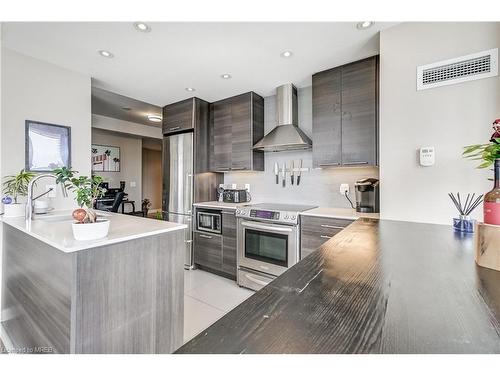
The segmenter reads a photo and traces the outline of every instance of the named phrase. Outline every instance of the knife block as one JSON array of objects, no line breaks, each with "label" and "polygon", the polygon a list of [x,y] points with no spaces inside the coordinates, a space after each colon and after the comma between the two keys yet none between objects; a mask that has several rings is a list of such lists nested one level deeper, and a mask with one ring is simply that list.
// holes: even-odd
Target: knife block
[{"label": "knife block", "polygon": [[500,226],[482,223],[476,223],[474,240],[475,252],[475,261],[479,266],[495,270],[500,271]]}]

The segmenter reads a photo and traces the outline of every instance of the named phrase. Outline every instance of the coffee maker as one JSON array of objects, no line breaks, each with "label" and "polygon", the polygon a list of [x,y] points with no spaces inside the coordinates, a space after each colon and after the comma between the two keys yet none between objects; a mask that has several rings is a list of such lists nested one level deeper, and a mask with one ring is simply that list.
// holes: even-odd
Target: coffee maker
[{"label": "coffee maker", "polygon": [[368,213],[379,213],[379,180],[374,178],[367,178],[359,180],[355,183],[356,209],[357,212]]}]

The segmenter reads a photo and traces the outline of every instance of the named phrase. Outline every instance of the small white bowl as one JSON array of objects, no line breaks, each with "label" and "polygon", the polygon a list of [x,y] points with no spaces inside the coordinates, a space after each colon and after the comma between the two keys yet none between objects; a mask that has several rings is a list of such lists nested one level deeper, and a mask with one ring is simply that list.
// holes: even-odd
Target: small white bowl
[{"label": "small white bowl", "polygon": [[94,223],[83,223],[85,224],[74,222],[72,225],[73,234],[75,239],[80,241],[84,241],[100,239],[106,237],[108,234],[110,225],[110,221],[106,219],[99,219]]}]

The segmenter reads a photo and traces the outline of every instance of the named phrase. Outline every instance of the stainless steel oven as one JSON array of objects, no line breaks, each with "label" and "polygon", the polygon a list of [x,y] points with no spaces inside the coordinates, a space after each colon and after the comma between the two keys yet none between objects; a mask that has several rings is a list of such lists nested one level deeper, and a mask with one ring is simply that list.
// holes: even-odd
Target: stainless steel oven
[{"label": "stainless steel oven", "polygon": [[299,234],[298,227],[293,225],[286,225],[240,219],[238,227],[239,228],[237,249],[238,249],[239,266],[263,272],[277,277],[292,265],[297,263],[299,254]]},{"label": "stainless steel oven", "polygon": [[299,212],[312,208],[311,206],[306,206],[275,204],[259,204],[237,208],[236,215],[238,219],[237,228],[237,265],[238,269],[237,278],[238,285],[255,290],[259,290],[299,261],[300,241]]},{"label": "stainless steel oven", "polygon": [[197,209],[196,212],[196,229],[199,231],[209,232],[211,233],[222,234],[222,212],[219,210]]}]

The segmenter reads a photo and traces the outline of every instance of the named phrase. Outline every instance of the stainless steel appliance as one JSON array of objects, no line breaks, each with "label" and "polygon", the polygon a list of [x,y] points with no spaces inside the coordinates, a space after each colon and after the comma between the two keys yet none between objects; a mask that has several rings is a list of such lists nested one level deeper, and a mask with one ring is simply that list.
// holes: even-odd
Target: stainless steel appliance
[{"label": "stainless steel appliance", "polygon": [[312,141],[298,126],[298,102],[297,89],[293,84],[289,83],[278,87],[276,90],[276,110],[277,126],[256,143],[252,148],[262,151],[269,151],[273,152],[280,151],[297,150],[308,149],[312,147]]},{"label": "stainless steel appliance", "polygon": [[358,180],[355,184],[356,206],[356,212],[373,213],[379,213],[379,180],[374,178],[365,178],[367,179]]},{"label": "stainless steel appliance", "polygon": [[222,210],[216,210],[202,209],[198,208],[196,211],[197,220],[196,221],[196,229],[199,231],[209,232],[211,233],[222,234]]},{"label": "stainless steel appliance", "polygon": [[236,203],[249,202],[250,200],[250,195],[248,191],[244,189],[225,189],[223,193],[223,202]]},{"label": "stainless steel appliance", "polygon": [[300,260],[300,240],[299,213],[314,208],[313,206],[278,204],[258,204],[238,208],[235,213],[238,219],[237,230],[237,259],[238,267],[237,284],[255,290],[259,290]]},{"label": "stainless steel appliance", "polygon": [[185,133],[168,136],[163,138],[163,192],[162,207],[164,220],[166,220],[188,225],[188,230],[185,231],[186,236],[185,249],[185,268],[191,268],[193,263],[192,248],[192,222],[193,186],[194,182],[193,171],[193,132]]}]

